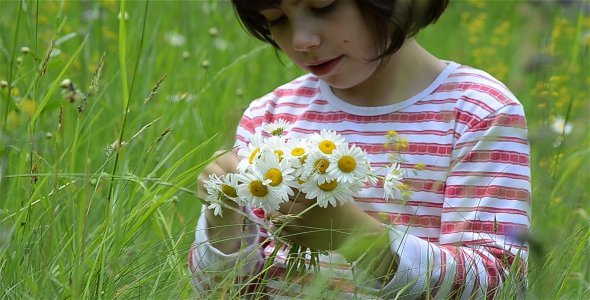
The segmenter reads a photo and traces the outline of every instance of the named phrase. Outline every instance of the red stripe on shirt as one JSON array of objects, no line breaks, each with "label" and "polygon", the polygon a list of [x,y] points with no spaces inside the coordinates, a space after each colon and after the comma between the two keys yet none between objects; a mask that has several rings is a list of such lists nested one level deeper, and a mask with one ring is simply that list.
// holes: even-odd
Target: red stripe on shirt
[{"label": "red stripe on shirt", "polygon": [[477,201],[484,197],[491,197],[509,200],[515,200],[528,202],[530,198],[530,194],[528,190],[524,189],[490,185],[486,186],[467,186],[455,185],[453,186],[447,186],[445,193],[445,197],[452,198],[473,198]]},{"label": "red stripe on shirt", "polygon": [[391,224],[425,228],[440,228],[441,224],[441,217],[433,215],[418,215],[410,214],[394,213],[390,213],[374,211],[366,210],[365,212],[370,215],[379,220],[386,219]]},{"label": "red stripe on shirt", "polygon": [[[491,162],[511,164],[514,165],[529,166],[529,156],[525,153],[523,153],[505,150],[475,150],[471,152],[460,158],[459,158],[462,163],[472,162],[476,163],[483,162]],[[457,160],[454,160],[452,164],[456,164]]]},{"label": "red stripe on shirt", "polygon": [[448,234],[460,232],[469,232],[486,233],[500,235],[509,235],[515,232],[518,232],[528,228],[528,226],[522,224],[507,222],[481,221],[468,220],[464,221],[446,221],[442,222],[441,227],[441,234]]}]

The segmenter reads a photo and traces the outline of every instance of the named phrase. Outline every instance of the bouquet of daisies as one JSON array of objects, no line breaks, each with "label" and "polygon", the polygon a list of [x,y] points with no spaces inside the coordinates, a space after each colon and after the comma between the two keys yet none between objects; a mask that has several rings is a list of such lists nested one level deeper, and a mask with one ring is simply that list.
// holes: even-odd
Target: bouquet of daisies
[{"label": "bouquet of daisies", "polygon": [[[214,210],[214,215],[221,215],[221,207],[224,200],[232,200],[239,204],[262,208],[267,212],[277,211],[281,203],[286,202],[298,192],[302,192],[306,199],[316,201],[319,207],[335,206],[352,201],[364,185],[374,186],[379,180],[383,181],[384,199],[393,199],[397,191],[403,197],[409,197],[409,189],[401,181],[406,173],[400,168],[401,156],[396,151],[391,154],[391,165],[385,168],[385,175],[376,175],[376,170],[371,167],[365,151],[358,146],[346,143],[342,136],[331,130],[322,130],[305,139],[285,137],[291,124],[280,118],[277,122],[262,125],[262,131],[255,134],[247,147],[239,150],[238,154],[242,159],[238,166],[239,174],[227,174],[223,176],[211,175],[204,185],[208,193],[206,199],[209,203],[208,208]],[[407,140],[400,137],[393,131],[389,131],[384,147],[399,150],[407,146]]]},{"label": "bouquet of daisies", "polygon": [[[410,190],[402,182],[405,172],[399,167],[402,159],[398,151],[408,147],[408,141],[401,137],[394,131],[388,132],[384,146],[393,150],[390,157],[391,164],[385,168],[385,175],[377,175],[379,170],[373,169],[364,150],[358,146],[346,143],[342,136],[333,131],[322,130],[305,139],[285,136],[291,125],[280,118],[277,122],[262,125],[262,131],[255,134],[246,148],[239,149],[238,154],[242,159],[238,166],[239,174],[229,173],[223,176],[211,175],[204,185],[208,193],[206,199],[209,203],[208,208],[213,210],[215,215],[221,215],[223,201],[228,200],[234,201],[240,205],[248,205],[254,208],[262,208],[267,213],[278,210],[281,203],[287,202],[297,193],[302,192],[306,199],[317,202],[318,206],[324,208],[329,205],[336,206],[352,201],[363,186],[374,186],[382,179],[384,193],[383,197],[387,200],[392,199],[396,196],[406,198],[410,196]],[[310,249],[303,249],[297,245],[291,245],[287,261],[288,275],[292,270],[305,271],[305,257],[309,256],[309,266],[319,271],[319,253]]]}]

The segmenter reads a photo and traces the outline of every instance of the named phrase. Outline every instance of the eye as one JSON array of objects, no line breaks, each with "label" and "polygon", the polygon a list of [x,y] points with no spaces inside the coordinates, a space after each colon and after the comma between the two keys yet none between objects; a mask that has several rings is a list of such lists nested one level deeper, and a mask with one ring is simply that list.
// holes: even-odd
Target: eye
[{"label": "eye", "polygon": [[270,8],[259,12],[264,17],[266,21],[268,26],[270,27],[283,24],[287,19],[286,15],[283,12],[283,11],[277,8]]},{"label": "eye", "polygon": [[275,26],[280,25],[286,22],[287,18],[285,15],[282,15],[276,18],[271,19],[273,20],[267,20],[269,26]]},{"label": "eye", "polygon": [[314,13],[321,14],[325,14],[331,12],[336,6],[336,2],[338,1],[332,1],[327,4],[315,6],[312,6],[311,9]]}]

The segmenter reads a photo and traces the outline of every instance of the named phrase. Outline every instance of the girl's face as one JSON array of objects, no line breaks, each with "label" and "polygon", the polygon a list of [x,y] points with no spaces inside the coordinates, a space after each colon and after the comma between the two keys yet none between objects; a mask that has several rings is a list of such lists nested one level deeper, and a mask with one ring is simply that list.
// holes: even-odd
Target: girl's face
[{"label": "girl's face", "polygon": [[339,89],[346,89],[354,87],[367,81],[379,67],[379,61],[369,61],[380,53],[375,48],[371,32],[355,0],[283,0],[279,7],[261,10],[261,14],[266,18],[273,38],[282,51],[296,64],[301,68],[318,76],[334,88]]}]

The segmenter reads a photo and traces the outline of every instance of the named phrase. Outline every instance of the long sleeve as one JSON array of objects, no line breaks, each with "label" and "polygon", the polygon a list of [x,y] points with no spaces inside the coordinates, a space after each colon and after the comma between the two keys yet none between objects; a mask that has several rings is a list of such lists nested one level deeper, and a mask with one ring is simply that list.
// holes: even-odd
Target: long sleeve
[{"label": "long sleeve", "polygon": [[[355,204],[390,228],[390,248],[399,265],[392,279],[384,284],[375,280],[367,281],[362,271],[341,262],[335,253],[320,255],[321,277],[327,280],[315,280],[313,276],[306,276],[296,282],[284,276],[284,257],[279,253],[265,281],[269,296],[294,297],[307,294],[306,286],[310,283],[324,284],[325,289],[340,293],[337,298],[429,298],[448,299],[491,298],[498,295],[514,298],[521,288],[526,288],[527,245],[518,240],[522,233],[528,231],[530,222],[530,183],[529,150],[525,118],[522,106],[510,91],[487,73],[465,66],[449,63],[448,67],[431,86],[419,95],[405,102],[386,107],[354,107],[337,98],[326,83],[310,75],[303,76],[252,102],[244,114],[236,133],[236,147],[244,148],[263,123],[283,119],[293,123],[287,137],[305,138],[322,129],[333,130],[344,136],[347,142],[357,145],[367,152],[373,166],[381,167],[390,163],[390,151],[384,145],[384,136],[392,130],[409,141],[408,147],[401,154],[404,159],[403,167],[410,170],[405,180],[414,193],[408,200],[383,200],[383,187],[364,187],[355,199]],[[195,284],[200,291],[207,290],[219,282],[219,273],[240,265],[236,272],[247,278],[265,263],[259,248],[268,256],[274,248],[272,244],[255,246],[256,224],[246,230],[252,237],[238,254],[224,255],[208,244],[202,217],[197,232],[197,241],[191,255],[191,270],[195,270]],[[237,263],[246,258],[246,264]],[[263,233],[259,233],[258,244]]]},{"label": "long sleeve", "polygon": [[[390,231],[391,250],[399,256],[399,268],[393,279],[380,290],[380,294],[393,295],[399,294],[408,298],[428,297],[441,299],[454,298],[467,299],[491,298],[500,293],[520,293],[526,286],[526,272],[527,246],[518,239],[519,233],[528,230],[530,222],[530,189],[529,150],[526,127],[522,106],[516,102],[506,105],[470,126],[455,143],[449,172],[446,182],[441,220],[440,241],[438,245],[396,229]],[[505,284],[510,277],[510,289],[506,289]]]},{"label": "long sleeve", "polygon": [[[254,283],[253,278],[261,269],[263,262],[263,258],[261,250],[258,243],[259,239],[259,230],[257,225],[246,217],[244,224],[242,247],[240,251],[230,254],[226,254],[220,251],[211,245],[209,237],[207,233],[207,221],[205,215],[206,206],[203,206],[201,215],[198,221],[195,237],[195,242],[189,254],[189,267],[192,274],[193,284],[198,292],[205,292],[210,293],[221,283],[225,280],[231,280],[235,279],[238,283]],[[226,286],[239,286],[232,281],[231,283],[226,283]],[[247,211],[246,207],[243,211]]]}]

